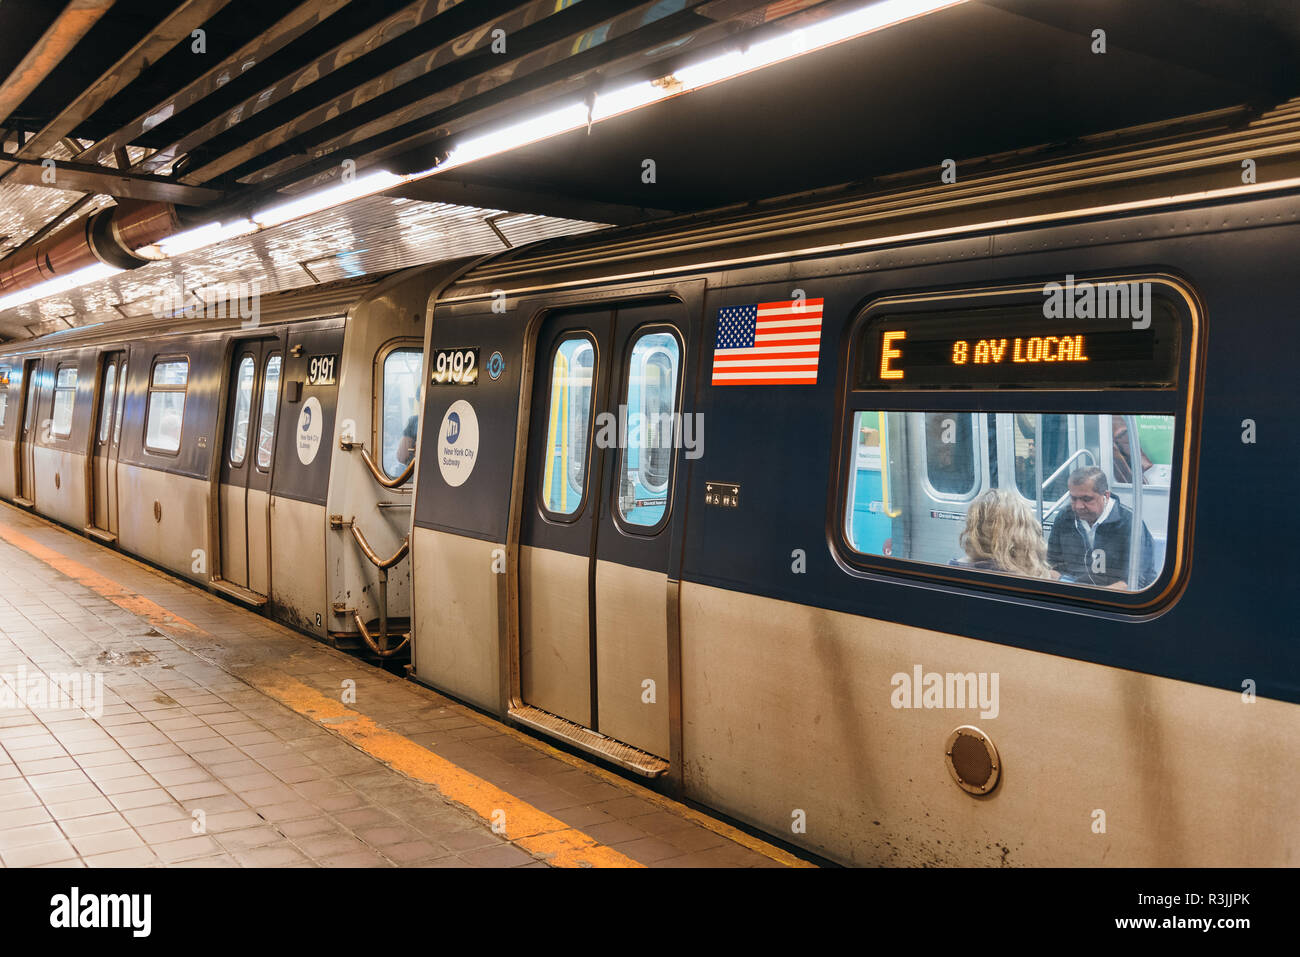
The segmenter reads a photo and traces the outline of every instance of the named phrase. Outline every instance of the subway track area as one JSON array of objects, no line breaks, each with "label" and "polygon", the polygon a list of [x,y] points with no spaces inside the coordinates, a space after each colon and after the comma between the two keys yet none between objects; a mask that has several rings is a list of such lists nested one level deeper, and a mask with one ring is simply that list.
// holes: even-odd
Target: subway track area
[{"label": "subway track area", "polygon": [[[544,744],[415,683],[396,677],[6,504],[0,507],[0,670],[11,705],[0,714],[0,862],[15,866],[384,867],[808,867],[807,862],[716,819]],[[46,693],[52,680],[70,674],[82,679],[77,707]]]}]

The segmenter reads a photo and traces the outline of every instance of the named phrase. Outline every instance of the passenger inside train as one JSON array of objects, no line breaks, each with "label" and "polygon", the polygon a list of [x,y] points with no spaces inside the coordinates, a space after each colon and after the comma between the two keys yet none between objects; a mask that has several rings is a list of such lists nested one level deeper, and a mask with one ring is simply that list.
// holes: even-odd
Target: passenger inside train
[{"label": "passenger inside train", "polygon": [[[1163,567],[1166,547],[1172,458],[1171,417],[1156,415],[1106,415],[1015,413],[861,412],[855,416],[856,463],[850,475],[846,529],[847,540],[858,552],[925,563],[961,567],[1087,587],[1137,591],[1153,586]],[[1142,480],[1134,486],[1132,461],[1140,461]],[[1131,531],[1139,525],[1142,532],[1135,543]]]},{"label": "passenger inside train", "polygon": [[[1048,544],[1048,561],[1064,581],[1090,584],[1119,589],[1129,588],[1129,572],[1134,520],[1133,512],[1111,494],[1105,473],[1099,467],[1089,466],[1074,470],[1069,477],[1070,510],[1060,512],[1053,524]],[[1153,541],[1146,525],[1142,523],[1138,557],[1137,587],[1147,588],[1157,576]]]},{"label": "passenger inside train", "polygon": [[994,488],[986,491],[972,504],[967,513],[966,526],[959,539],[965,554],[965,559],[954,559],[953,563],[979,569],[1013,574],[1031,578],[1060,577],[1047,562],[1047,548],[1038,523],[1029,507],[1010,493]]}]

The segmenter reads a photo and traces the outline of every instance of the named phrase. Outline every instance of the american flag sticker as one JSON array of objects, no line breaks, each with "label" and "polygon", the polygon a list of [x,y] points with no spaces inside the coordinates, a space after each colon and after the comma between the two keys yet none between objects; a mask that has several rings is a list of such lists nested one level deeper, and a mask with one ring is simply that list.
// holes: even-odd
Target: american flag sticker
[{"label": "american flag sticker", "polygon": [[723,307],[719,309],[711,385],[750,385],[817,384],[823,300],[819,298]]}]

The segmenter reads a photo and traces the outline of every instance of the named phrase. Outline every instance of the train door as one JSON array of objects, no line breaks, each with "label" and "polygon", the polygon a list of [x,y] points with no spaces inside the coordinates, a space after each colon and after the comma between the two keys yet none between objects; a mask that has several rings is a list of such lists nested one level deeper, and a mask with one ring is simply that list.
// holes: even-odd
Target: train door
[{"label": "train door", "polygon": [[38,425],[38,406],[40,383],[40,359],[35,359],[24,362],[23,385],[23,405],[21,423],[19,430],[16,501],[28,505],[33,505],[35,492],[34,449]]},{"label": "train door", "polygon": [[116,536],[118,529],[118,494],[116,469],[121,430],[121,418],[123,407],[126,358],[124,350],[105,354],[101,367],[100,401],[93,437],[92,460],[93,481],[91,486],[93,529],[111,536]]},{"label": "train door", "polygon": [[282,357],[277,339],[239,341],[236,345],[232,359],[218,496],[222,579],[226,584],[251,593],[251,597],[264,600],[269,591],[269,510],[271,471],[279,399]]},{"label": "train door", "polygon": [[669,518],[675,454],[674,438],[683,390],[682,335],[675,303],[556,315],[543,325],[538,340],[520,553],[520,685],[523,702],[661,758],[668,754],[668,599]]}]

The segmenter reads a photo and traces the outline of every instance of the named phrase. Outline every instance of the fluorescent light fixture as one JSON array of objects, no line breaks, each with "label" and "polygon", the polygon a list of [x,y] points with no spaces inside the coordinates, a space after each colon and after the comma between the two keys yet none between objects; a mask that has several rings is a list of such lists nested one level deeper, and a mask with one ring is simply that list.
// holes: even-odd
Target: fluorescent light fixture
[{"label": "fluorescent light fixture", "polygon": [[[247,235],[258,230],[258,225],[247,219],[239,219],[228,222],[212,223],[163,238],[151,246],[137,249],[136,252],[149,258],[169,258],[191,252],[206,246]],[[150,250],[157,250],[157,256],[148,255]]]},{"label": "fluorescent light fixture", "polygon": [[490,133],[464,140],[456,145],[447,160],[430,172],[440,172],[454,165],[459,165],[545,139],[562,132],[585,127],[588,121],[588,110],[585,103],[575,103],[511,125]]},{"label": "fluorescent light fixture", "polygon": [[122,271],[121,269],[101,263],[94,264],[25,289],[18,290],[0,298],[0,311],[22,305],[90,283],[105,279]]},{"label": "fluorescent light fixture", "polygon": [[[211,224],[171,236],[136,251],[148,258],[169,258],[278,225],[459,166],[552,137],[695,90],[961,3],[967,0],[880,0],[870,5],[757,42],[743,50],[736,50],[687,66],[654,81],[632,83],[597,96],[589,109],[586,102],[573,103],[458,143],[444,162],[433,168],[407,175],[398,175],[382,170],[263,209],[247,219]],[[96,265],[0,299],[0,311],[101,279],[120,271],[112,267]]]},{"label": "fluorescent light fixture", "polygon": [[445,162],[434,169],[409,177],[415,179],[568,132],[685,93],[736,77],[817,50],[962,3],[967,0],[880,0],[880,2],[757,42],[744,50],[736,50],[687,66],[654,81],[634,83],[597,95],[589,113],[585,103],[576,103],[457,144]]},{"label": "fluorescent light fixture", "polygon": [[250,219],[259,227],[268,228],[376,193],[408,181],[410,177],[379,170],[356,178],[351,181],[307,194],[257,212]]}]

